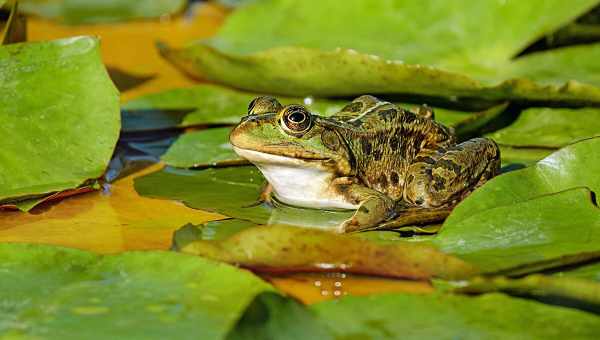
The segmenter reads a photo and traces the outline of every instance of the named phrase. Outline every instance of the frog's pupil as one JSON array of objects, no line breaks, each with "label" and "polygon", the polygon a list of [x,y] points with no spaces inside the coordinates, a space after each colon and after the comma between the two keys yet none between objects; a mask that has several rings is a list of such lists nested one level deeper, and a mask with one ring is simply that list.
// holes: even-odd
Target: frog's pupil
[{"label": "frog's pupil", "polygon": [[289,117],[290,121],[294,122],[295,123],[300,123],[305,119],[305,115],[303,113],[299,112],[293,112]]}]

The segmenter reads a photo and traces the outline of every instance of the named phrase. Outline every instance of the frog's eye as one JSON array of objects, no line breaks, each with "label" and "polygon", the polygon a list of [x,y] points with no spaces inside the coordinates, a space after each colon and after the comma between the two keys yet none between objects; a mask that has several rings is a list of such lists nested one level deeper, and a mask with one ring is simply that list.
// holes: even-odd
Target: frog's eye
[{"label": "frog's eye", "polygon": [[269,96],[262,96],[256,98],[251,101],[248,107],[248,115],[255,115],[267,113],[275,113],[279,111],[283,106],[274,98]]},{"label": "frog's eye", "polygon": [[303,106],[299,105],[289,105],[283,109],[283,111],[281,114],[281,124],[284,130],[289,133],[296,135],[304,133],[310,129],[312,125],[312,116]]}]

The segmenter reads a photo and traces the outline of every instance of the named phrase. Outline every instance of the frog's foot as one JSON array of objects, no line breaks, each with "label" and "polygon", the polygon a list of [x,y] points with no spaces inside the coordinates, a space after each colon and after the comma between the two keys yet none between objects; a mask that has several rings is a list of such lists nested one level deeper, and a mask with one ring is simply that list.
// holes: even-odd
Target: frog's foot
[{"label": "frog's foot", "polygon": [[259,205],[266,204],[272,207],[274,205],[273,202],[272,196],[273,190],[273,188],[271,184],[267,182],[263,188],[263,189],[257,201],[254,202],[248,205],[244,206],[244,208],[254,207]]},{"label": "frog's foot", "polygon": [[343,222],[340,226],[339,232],[344,233],[354,232],[368,229],[372,229],[376,227],[381,223],[389,219],[393,213],[393,202],[389,198],[377,195],[379,196],[372,196],[362,202],[359,207],[351,218]]}]

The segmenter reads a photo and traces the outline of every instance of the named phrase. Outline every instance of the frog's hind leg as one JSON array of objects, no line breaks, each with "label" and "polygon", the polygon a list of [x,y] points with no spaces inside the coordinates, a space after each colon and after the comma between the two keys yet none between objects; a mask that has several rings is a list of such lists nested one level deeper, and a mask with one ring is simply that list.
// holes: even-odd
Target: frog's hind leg
[{"label": "frog's hind leg", "polygon": [[499,173],[500,165],[500,151],[495,142],[486,138],[474,138],[449,148],[446,152],[432,156],[430,152],[425,156],[416,158],[417,162],[411,165],[407,175],[403,197],[405,201],[411,204],[423,207],[431,207],[454,206],[468,194],[494,176]]}]

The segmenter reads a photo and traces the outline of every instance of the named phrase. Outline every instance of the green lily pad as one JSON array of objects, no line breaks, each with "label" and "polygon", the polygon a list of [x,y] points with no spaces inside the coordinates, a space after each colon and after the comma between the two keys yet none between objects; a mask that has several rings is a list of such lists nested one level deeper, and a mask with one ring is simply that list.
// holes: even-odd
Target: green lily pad
[{"label": "green lily pad", "polygon": [[541,148],[525,148],[511,147],[503,145],[499,145],[501,152],[501,161],[503,166],[508,166],[515,165],[519,167],[512,169],[513,170],[519,169],[527,166],[534,165],[539,161],[547,157],[551,154],[556,151],[555,149]]},{"label": "green lily pad", "polygon": [[600,109],[593,108],[573,109],[539,108],[531,108],[523,111],[516,121],[508,127],[487,135],[498,143],[503,145],[523,147],[554,148],[559,148],[566,145],[587,137],[600,136]]},{"label": "green lily pad", "polygon": [[114,22],[135,19],[140,19],[157,18],[162,16],[175,14],[183,10],[187,2],[184,0],[21,0],[22,5],[21,8],[25,13],[32,14],[47,18],[58,19],[68,24],[81,24]]},{"label": "green lily pad", "polygon": [[[513,57],[538,38],[559,28],[598,3],[594,0],[580,0],[573,3],[540,0],[524,2],[505,3],[489,0],[474,6],[468,0],[449,3],[434,0],[422,2],[398,0],[374,4],[365,0],[324,4],[315,0],[272,0],[252,3],[234,12],[216,37],[195,43],[183,49],[174,49],[159,44],[163,56],[187,73],[239,88],[255,91],[288,95],[338,96],[371,93],[415,94],[449,98],[471,97],[494,101],[507,99],[579,103],[600,103],[600,82],[596,60],[600,57],[600,47],[593,45],[539,53],[512,61]],[[274,15],[279,18],[295,18],[299,25],[290,25],[288,20],[273,20]],[[347,25],[357,18],[369,18],[354,25]],[[510,24],[510,32],[496,29]]]},{"label": "green lily pad", "polygon": [[4,336],[22,338],[103,339],[107,338],[150,339],[180,338],[185,339],[222,339],[243,312],[254,296],[261,292],[272,290],[271,286],[250,273],[221,263],[171,252],[135,252],[104,256],[78,250],[46,246],[17,244],[2,244],[0,248],[0,269],[4,278],[0,281],[0,320],[0,331]]},{"label": "green lily pad", "polygon": [[600,257],[600,209],[592,202],[589,190],[582,188],[577,188],[558,193],[550,194],[508,205],[504,205],[474,213],[469,217],[461,220],[459,224],[453,221],[443,227],[431,242],[448,254],[454,254],[478,266],[485,272],[534,272],[544,269]]},{"label": "green lily pad", "polygon": [[415,243],[400,242],[392,244],[384,244],[346,235],[341,235],[319,230],[287,226],[259,226],[245,229],[224,240],[208,241],[201,240],[189,243],[181,248],[182,252],[238,265],[258,271],[277,272],[331,271],[356,273],[415,279],[429,279],[433,277],[449,279],[459,279],[473,276],[477,271],[474,267],[458,259],[440,252],[431,246]]},{"label": "green lily pad", "polygon": [[459,228],[462,221],[488,209],[515,204],[543,195],[557,192],[576,187],[586,187],[595,192],[600,192],[600,178],[595,174],[600,173],[600,149],[600,136],[578,142],[563,148],[540,161],[534,166],[495,177],[470,195],[455,208],[444,224],[443,230],[454,228]]},{"label": "green lily pad", "polygon": [[353,211],[338,211],[307,209],[285,205],[276,202],[274,207],[259,202],[260,194],[265,184],[265,180],[259,170],[252,166],[213,168],[200,171],[169,168],[137,178],[134,183],[135,189],[140,195],[155,198],[178,200],[192,208],[216,212],[232,217],[249,221],[259,224],[284,225],[295,225],[327,229],[335,229],[345,220],[352,216]]},{"label": "green lily pad", "polygon": [[102,175],[110,159],[119,135],[119,104],[118,93],[108,76],[101,61],[98,39],[90,37],[77,37],[47,42],[13,44],[0,47],[0,121],[0,133],[3,137],[2,153],[0,155],[0,202],[74,188]]},{"label": "green lily pad", "polygon": [[470,280],[466,283],[462,283],[460,288],[456,289],[455,292],[471,294],[478,294],[494,292],[504,292],[521,296],[530,296],[542,299],[548,298],[557,299],[563,299],[571,304],[576,303],[591,308],[600,308],[600,283],[589,280],[571,277],[564,277],[535,274],[520,278],[512,279],[504,277],[478,277]]},{"label": "green lily pad", "polygon": [[[426,295],[386,294],[363,296],[348,296],[337,300],[323,302],[304,307],[290,299],[270,293],[263,293],[255,299],[229,335],[228,339],[343,339],[560,339],[568,338],[579,339],[594,339],[600,326],[600,317],[586,312],[565,308],[545,305],[537,302],[514,298],[499,294],[488,294],[476,297],[435,294]],[[301,325],[295,320],[303,320]]]},{"label": "green lily pad", "polygon": [[175,231],[173,236],[172,249],[176,250],[180,250],[187,245],[193,242],[201,240],[203,241],[222,240],[226,239],[243,230],[252,227],[257,226],[257,224],[247,221],[236,219],[226,219],[224,220],[208,222],[200,225],[187,224]]},{"label": "green lily pad", "polygon": [[249,163],[237,155],[233,150],[231,145],[228,140],[230,128],[215,128],[199,131],[195,131],[181,135],[179,139],[175,142],[161,158],[167,165],[184,168],[195,167],[204,167],[217,164],[224,165],[234,165],[243,164],[248,165]]},{"label": "green lily pad", "polygon": [[460,203],[446,220],[440,233],[431,241],[446,252],[459,255],[471,262],[477,264],[486,272],[507,271],[511,273],[537,271],[542,269],[590,259],[600,255],[600,248],[597,241],[600,236],[600,214],[589,190],[598,191],[600,187],[597,176],[600,158],[596,151],[600,146],[600,138],[592,138],[565,147],[531,167],[501,175],[491,180]]}]

